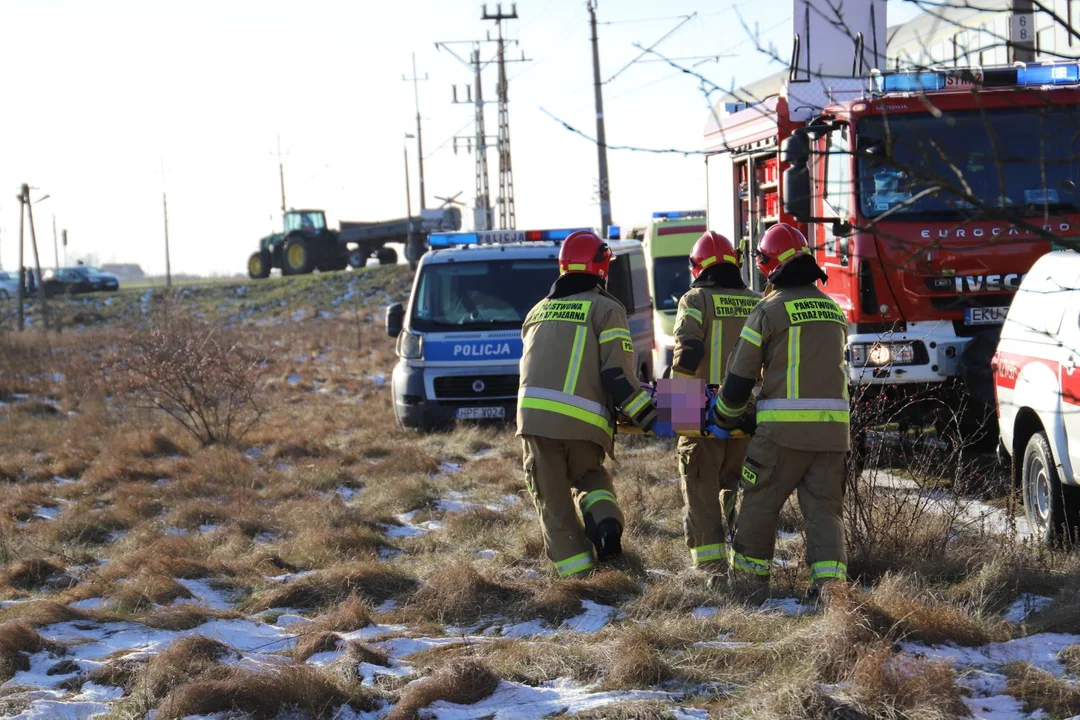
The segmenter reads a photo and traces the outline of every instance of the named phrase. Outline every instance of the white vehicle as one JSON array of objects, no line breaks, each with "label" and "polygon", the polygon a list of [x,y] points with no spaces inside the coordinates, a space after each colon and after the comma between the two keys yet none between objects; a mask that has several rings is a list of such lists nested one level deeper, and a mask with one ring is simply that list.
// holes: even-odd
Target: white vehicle
[{"label": "white vehicle", "polygon": [[4,271],[0,271],[0,300],[16,297],[18,292],[18,274]]},{"label": "white vehicle", "polygon": [[1057,251],[1041,256],[1021,284],[1010,307],[992,363],[1000,433],[999,452],[1009,457],[1017,478],[1021,479],[1023,501],[1032,535],[1049,545],[1080,537],[1080,370],[1076,367],[1080,358],[1080,252]]},{"label": "white vehicle", "polygon": [[[407,307],[399,303],[387,307],[386,332],[397,340],[398,361],[392,374],[392,395],[396,419],[401,427],[432,430],[465,420],[515,421],[520,361],[522,353],[521,326],[529,310],[546,295],[558,275],[559,243],[576,230],[561,230],[434,233],[428,238],[432,249],[421,257]],[[652,379],[652,309],[641,242],[610,240],[613,257],[607,290],[626,307],[640,378]]]}]

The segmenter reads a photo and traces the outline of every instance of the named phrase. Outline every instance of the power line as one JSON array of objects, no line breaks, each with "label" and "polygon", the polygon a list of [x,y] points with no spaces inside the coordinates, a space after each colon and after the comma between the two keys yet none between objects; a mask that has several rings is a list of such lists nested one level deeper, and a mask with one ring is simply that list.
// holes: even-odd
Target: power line
[{"label": "power line", "polygon": [[[673,148],[647,148],[632,146],[605,144],[604,147],[608,149],[617,150],[621,150],[654,154],[671,154],[687,156],[696,155],[707,155],[706,151],[694,150],[685,150]],[[556,116],[543,107],[538,108],[545,114],[568,130],[593,143],[599,145],[598,141],[593,137],[571,125],[567,122]]]},{"label": "power line", "polygon": [[682,16],[682,21],[649,46],[648,50],[642,52],[601,84],[606,84],[611,82],[650,51],[672,35],[688,22],[696,17],[696,12],[686,16]]}]

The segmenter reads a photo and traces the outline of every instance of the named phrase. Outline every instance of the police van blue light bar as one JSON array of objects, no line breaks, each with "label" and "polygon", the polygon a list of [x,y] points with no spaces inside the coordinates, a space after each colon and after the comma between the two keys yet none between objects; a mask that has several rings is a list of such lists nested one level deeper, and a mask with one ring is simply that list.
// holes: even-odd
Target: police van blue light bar
[{"label": "police van blue light bar", "polygon": [[1080,83],[1080,65],[1073,63],[1057,63],[1053,64],[1029,65],[1017,67],[1017,84],[1022,85],[1032,85],[1037,86]]},{"label": "police van blue light bar", "polygon": [[526,231],[518,230],[500,230],[469,232],[449,232],[431,233],[428,238],[430,248],[442,248],[477,245],[495,245],[525,242],[560,242],[566,239],[571,234],[580,230],[591,230],[587,228],[567,228],[565,229],[531,230]]},{"label": "police van blue light bar", "polygon": [[695,210],[693,211],[678,211],[656,212],[652,214],[653,219],[671,219],[696,218],[705,217],[705,210]]}]

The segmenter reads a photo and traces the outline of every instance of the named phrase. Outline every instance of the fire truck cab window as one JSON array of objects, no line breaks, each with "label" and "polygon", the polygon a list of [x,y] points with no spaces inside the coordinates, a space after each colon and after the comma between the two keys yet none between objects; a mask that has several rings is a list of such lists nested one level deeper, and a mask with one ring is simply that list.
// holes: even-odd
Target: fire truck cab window
[{"label": "fire truck cab window", "polygon": [[851,155],[849,147],[847,126],[843,126],[840,130],[829,133],[828,138],[826,165],[826,202],[839,217],[846,218],[850,213],[850,204],[848,200],[852,189],[851,168]]},{"label": "fire truck cab window", "polygon": [[863,216],[876,217],[888,211],[890,220],[949,220],[979,217],[987,208],[1004,209],[1023,216],[1037,216],[1047,212],[1078,212],[1080,200],[1080,111],[1070,107],[1044,108],[1009,108],[943,113],[940,118],[925,114],[893,114],[888,117],[865,117],[858,123],[859,202]]}]

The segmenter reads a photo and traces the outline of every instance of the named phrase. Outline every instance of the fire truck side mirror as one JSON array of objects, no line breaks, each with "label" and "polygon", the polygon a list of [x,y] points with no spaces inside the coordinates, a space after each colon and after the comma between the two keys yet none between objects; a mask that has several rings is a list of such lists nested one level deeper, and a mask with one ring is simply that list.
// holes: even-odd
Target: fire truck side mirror
[{"label": "fire truck side mirror", "polygon": [[791,166],[784,170],[782,181],[782,201],[784,212],[793,217],[799,222],[806,222],[810,220],[811,212],[811,190],[810,173],[805,161],[804,163]]},{"label": "fire truck side mirror", "polygon": [[808,138],[806,132],[800,132],[801,128],[782,142],[780,152],[780,159],[782,163],[789,165],[804,165],[808,162],[811,150]]}]

